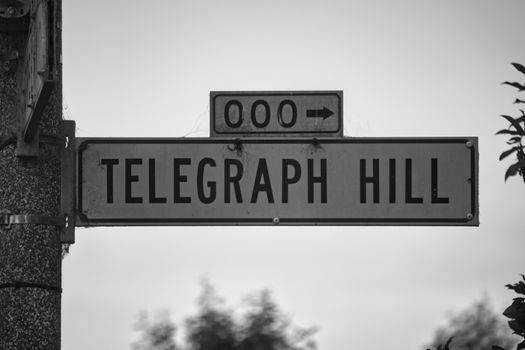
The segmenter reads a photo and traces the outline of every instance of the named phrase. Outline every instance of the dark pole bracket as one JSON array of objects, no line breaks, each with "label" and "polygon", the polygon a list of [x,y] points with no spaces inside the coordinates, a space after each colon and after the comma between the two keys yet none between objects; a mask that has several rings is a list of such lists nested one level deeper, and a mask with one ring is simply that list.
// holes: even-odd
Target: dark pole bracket
[{"label": "dark pole bracket", "polygon": [[0,216],[0,226],[5,226],[5,229],[11,229],[13,225],[22,225],[26,224],[41,225],[57,226],[62,228],[66,226],[66,221],[65,217],[55,216],[31,215],[8,215],[10,214]]},{"label": "dark pole bracket", "polygon": [[[76,141],[75,137],[76,125],[75,121],[66,120],[61,121],[61,131],[59,135],[40,135],[40,143],[54,144],[61,147],[61,216],[54,217],[50,216],[26,215],[7,215],[5,211],[0,210],[0,227],[5,226],[9,230],[13,224],[46,224],[61,227],[61,243],[73,244],[75,241],[76,207],[76,191],[75,187],[76,175]],[[13,143],[16,139],[15,137],[5,137],[5,140],[0,137],[0,150],[9,144]]]},{"label": "dark pole bracket", "polygon": [[68,244],[73,244],[75,240],[76,210],[76,190],[75,186],[76,180],[76,140],[75,136],[76,132],[76,125],[75,121],[69,120],[63,120],[61,123],[61,137],[65,142],[65,146],[62,150],[61,155],[61,213],[66,220],[66,226],[62,229],[61,242]]},{"label": "dark pole bracket", "polygon": [[58,293],[62,293],[62,288],[57,286],[53,286],[41,283],[26,282],[16,281],[12,281],[14,282],[6,283],[0,283],[0,289],[12,288],[16,289],[27,288],[35,288],[44,290],[53,291]]}]

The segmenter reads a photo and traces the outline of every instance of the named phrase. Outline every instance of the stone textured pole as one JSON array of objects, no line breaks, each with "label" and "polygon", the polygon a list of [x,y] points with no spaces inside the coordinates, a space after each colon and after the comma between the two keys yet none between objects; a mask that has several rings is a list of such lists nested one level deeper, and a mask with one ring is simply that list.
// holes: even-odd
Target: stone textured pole
[{"label": "stone textured pole", "polygon": [[[60,349],[61,337],[61,253],[60,228],[48,223],[38,224],[15,224],[8,227],[0,223],[0,350],[40,349],[52,350]],[[2,61],[0,65],[0,214],[60,217],[60,157],[62,145],[58,142],[62,115],[62,85],[60,56],[61,48],[60,29],[58,29],[56,46],[58,52],[56,63],[57,75],[52,93],[40,123],[40,148],[38,157],[24,158],[15,156],[16,140],[16,132],[19,128],[17,117],[17,110],[21,104],[20,84],[23,56],[26,48],[27,32],[0,32],[0,46]],[[54,0],[50,2],[54,6],[57,23],[61,23],[61,0]]]}]

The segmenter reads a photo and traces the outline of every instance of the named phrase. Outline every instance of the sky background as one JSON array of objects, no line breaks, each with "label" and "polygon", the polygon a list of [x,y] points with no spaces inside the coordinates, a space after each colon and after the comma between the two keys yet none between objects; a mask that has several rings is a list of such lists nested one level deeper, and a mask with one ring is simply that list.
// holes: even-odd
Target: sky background
[{"label": "sky background", "polygon": [[448,312],[463,309],[486,293],[500,313],[515,295],[503,286],[517,281],[525,270],[523,215],[524,182],[515,177],[504,183],[503,175],[510,162],[498,162],[498,155],[507,148],[504,137],[493,133],[507,126],[500,114],[519,115],[518,106],[511,104],[518,95],[513,88],[499,84],[524,78],[509,62],[525,62],[525,1],[474,0],[363,0],[287,1],[119,0],[63,1],[63,72],[65,117],[76,121],[78,137],[207,137],[209,133],[209,92],[215,90],[344,90],[345,136],[367,137],[432,136],[479,136],[480,227],[194,227],[76,228],[76,242],[63,263],[63,349],[128,349],[136,336],[132,330],[141,310],[169,309],[173,320],[178,323],[195,312],[200,280],[207,277],[232,307],[240,303],[245,295],[268,287],[279,304],[299,326],[319,325],[318,349],[418,349],[432,338],[435,328],[445,322]]}]

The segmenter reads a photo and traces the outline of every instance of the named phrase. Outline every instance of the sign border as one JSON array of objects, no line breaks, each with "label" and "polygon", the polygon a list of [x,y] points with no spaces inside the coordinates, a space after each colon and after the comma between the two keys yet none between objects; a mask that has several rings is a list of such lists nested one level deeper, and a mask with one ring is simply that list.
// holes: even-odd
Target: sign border
[{"label": "sign border", "polygon": [[479,172],[478,137],[431,137],[427,138],[415,137],[377,138],[345,138],[315,138],[315,142],[322,144],[332,143],[355,144],[420,144],[440,144],[447,143],[464,144],[470,151],[470,157],[471,217],[457,218],[339,218],[279,218],[278,222],[273,218],[197,218],[144,218],[140,219],[130,218],[92,219],[82,213],[82,154],[90,144],[175,144],[179,143],[192,144],[235,144],[239,142],[246,144],[265,144],[269,143],[286,144],[298,144],[313,143],[312,138],[201,138],[77,138],[77,214],[76,226],[216,226],[284,225],[341,226],[479,226],[478,179]]},{"label": "sign border", "polygon": [[[313,137],[318,135],[322,137],[332,136],[339,137],[343,136],[343,90],[336,90],[308,91],[302,90],[300,91],[210,91],[210,133],[211,137],[232,137],[236,135],[239,137],[264,137],[264,135],[275,135],[284,137],[287,135],[305,137]],[[275,131],[261,132],[255,131],[251,132],[238,132],[218,131],[216,128],[216,119],[215,100],[217,97],[230,96],[302,96],[311,96],[309,95],[326,96],[336,96],[338,100],[339,115],[337,115],[339,128],[332,131]]]}]

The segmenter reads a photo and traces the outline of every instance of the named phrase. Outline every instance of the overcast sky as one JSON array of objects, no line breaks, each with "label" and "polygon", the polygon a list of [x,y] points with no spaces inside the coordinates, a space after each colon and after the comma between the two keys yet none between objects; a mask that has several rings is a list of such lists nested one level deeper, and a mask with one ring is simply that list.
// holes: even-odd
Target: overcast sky
[{"label": "overcast sky", "polygon": [[170,309],[173,320],[179,322],[194,312],[201,278],[208,278],[233,306],[247,294],[265,288],[271,289],[281,307],[300,325],[321,327],[316,337],[320,349],[417,349],[431,339],[434,329],[445,321],[447,312],[462,309],[486,292],[499,312],[510,303],[513,296],[503,285],[515,282],[525,270],[523,211],[525,184],[517,177],[504,183],[503,176],[509,162],[498,162],[498,155],[506,149],[505,138],[493,134],[507,125],[499,114],[518,114],[516,89],[500,85],[503,80],[524,80],[509,62],[525,62],[525,1],[447,0],[330,0],[320,1],[298,0],[277,1],[131,0],[63,1],[63,57],[65,117],[76,121],[78,137],[209,137],[209,92],[215,90],[343,90],[345,136],[367,137],[434,136],[479,136],[480,227],[198,227],[76,228],[76,242],[63,264],[63,349],[127,349],[134,339],[133,326],[140,310]]}]

